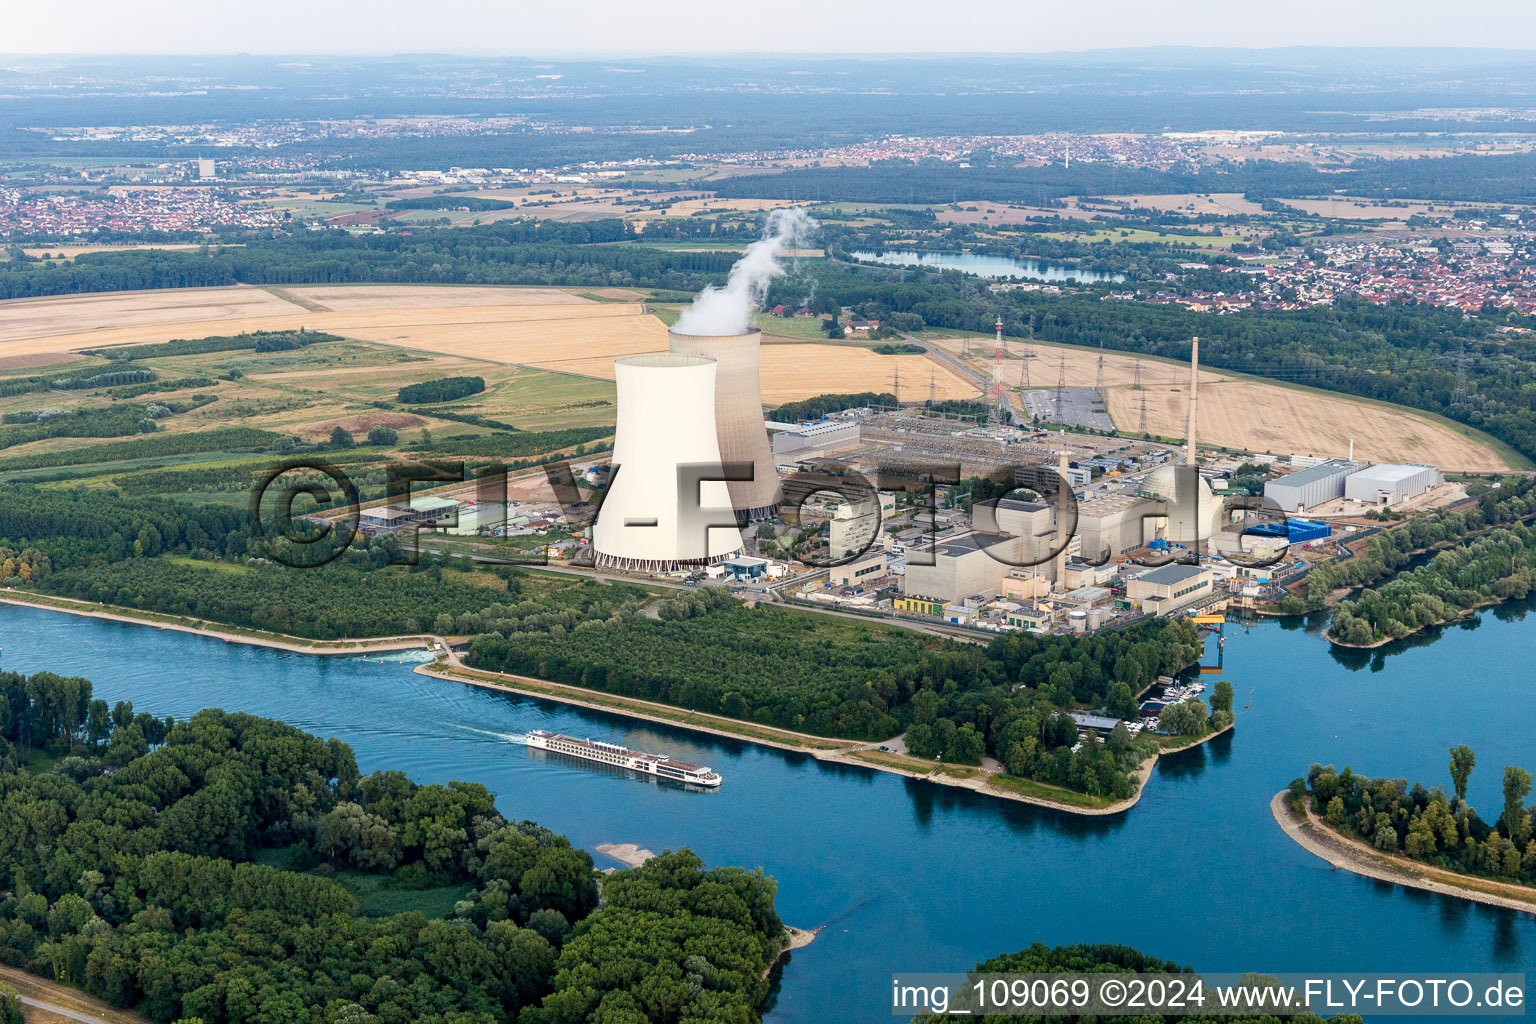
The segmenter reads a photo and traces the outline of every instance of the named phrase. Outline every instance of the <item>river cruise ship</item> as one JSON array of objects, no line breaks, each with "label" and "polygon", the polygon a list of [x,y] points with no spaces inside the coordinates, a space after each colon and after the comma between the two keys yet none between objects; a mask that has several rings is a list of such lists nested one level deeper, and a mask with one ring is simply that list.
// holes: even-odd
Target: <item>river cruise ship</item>
[{"label": "river cruise ship", "polygon": [[648,774],[659,778],[711,788],[720,786],[722,777],[707,767],[681,761],[665,756],[636,751],[621,745],[588,739],[582,739],[543,730],[532,730],[526,736],[527,747],[550,751]]}]

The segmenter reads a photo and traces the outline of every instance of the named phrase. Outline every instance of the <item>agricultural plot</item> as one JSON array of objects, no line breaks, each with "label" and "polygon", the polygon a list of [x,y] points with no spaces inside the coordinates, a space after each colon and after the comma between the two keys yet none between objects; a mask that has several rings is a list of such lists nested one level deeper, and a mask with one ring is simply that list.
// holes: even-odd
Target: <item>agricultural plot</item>
[{"label": "agricultural plot", "polygon": [[[1259,452],[1344,457],[1352,440],[1357,457],[1376,462],[1431,463],[1450,470],[1485,472],[1511,468],[1493,441],[1477,431],[1404,408],[1202,368],[1200,377],[1198,438],[1208,443]],[[1104,353],[1105,400],[1108,411],[1119,431],[1133,431],[1138,427],[1142,398],[1146,399],[1148,431],[1155,436],[1179,438],[1185,436],[1188,398],[1188,366],[1145,356],[1141,361],[1141,391],[1132,387],[1137,363],[1131,355]],[[1099,352],[1089,349],[1035,343],[1028,371],[1030,386],[1054,388],[1064,368],[1068,387],[1094,387]],[[1023,381],[1023,342],[1010,338],[1003,374],[1010,389]],[[975,340],[966,362],[981,372],[990,372],[993,345],[988,338]],[[963,342],[952,339],[933,343],[958,356]]]},{"label": "agricultural plot", "polygon": [[[77,296],[11,300],[0,302],[0,357],[41,352],[61,352],[93,345],[93,339],[78,336],[92,332],[174,324],[220,321],[303,313],[303,309],[259,288],[244,286],[103,293]],[[61,337],[71,337],[70,343],[59,343]],[[25,346],[13,344],[27,338]],[[167,340],[163,336],[145,340]]]},{"label": "agricultural plot", "polygon": [[441,307],[447,302],[460,306],[581,304],[586,301],[569,291],[556,288],[508,286],[359,285],[319,286],[290,286],[285,291],[330,311],[399,308]]}]

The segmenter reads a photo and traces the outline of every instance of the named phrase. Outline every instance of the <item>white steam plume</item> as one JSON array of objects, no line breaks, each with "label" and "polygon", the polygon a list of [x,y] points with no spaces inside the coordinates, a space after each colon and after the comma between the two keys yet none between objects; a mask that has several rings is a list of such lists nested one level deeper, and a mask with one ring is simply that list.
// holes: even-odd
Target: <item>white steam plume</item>
[{"label": "white steam plume", "polygon": [[772,211],[768,217],[762,238],[748,246],[740,260],[734,264],[724,287],[707,286],[698,294],[690,307],[683,312],[673,328],[676,333],[706,336],[740,334],[748,330],[752,313],[760,307],[771,280],[785,272],[776,255],[781,249],[801,247],[808,242],[819,224],[800,208],[783,208]]}]

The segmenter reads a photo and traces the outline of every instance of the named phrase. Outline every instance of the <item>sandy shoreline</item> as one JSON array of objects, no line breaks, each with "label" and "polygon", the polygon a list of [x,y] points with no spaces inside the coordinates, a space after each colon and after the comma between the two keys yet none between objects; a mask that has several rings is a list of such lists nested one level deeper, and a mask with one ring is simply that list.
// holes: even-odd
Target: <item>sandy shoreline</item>
[{"label": "sandy shoreline", "polygon": [[[1399,857],[1386,855],[1339,835],[1326,827],[1308,809],[1306,822],[1296,820],[1288,806],[1289,791],[1283,790],[1271,798],[1270,807],[1274,818],[1288,836],[1304,849],[1339,869],[1379,880],[1530,914],[1536,914],[1536,890],[1525,889],[1530,895],[1526,901],[1459,885],[1454,873]],[[1491,879],[1469,878],[1472,882],[1484,883],[1509,891],[1524,888],[1499,883]]]},{"label": "sandy shoreline", "polygon": [[282,639],[282,634],[244,633],[207,625],[199,625],[200,620],[168,615],[161,619],[119,611],[104,611],[100,605],[74,599],[49,596],[43,599],[31,594],[7,589],[0,592],[0,603],[190,633],[225,641],[301,653],[320,655],[352,655],[428,648],[431,643],[441,639],[427,634],[338,641],[310,641],[299,638]]}]

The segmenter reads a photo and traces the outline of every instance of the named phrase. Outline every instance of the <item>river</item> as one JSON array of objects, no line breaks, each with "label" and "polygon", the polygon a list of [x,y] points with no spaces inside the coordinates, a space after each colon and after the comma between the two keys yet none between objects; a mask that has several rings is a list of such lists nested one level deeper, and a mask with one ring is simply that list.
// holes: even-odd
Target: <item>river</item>
[{"label": "river", "polygon": [[[1161,760],[1138,807],[1112,819],[1081,818],[797,755],[414,675],[408,665],[272,651],[144,626],[0,604],[4,668],[89,676],[98,697],[181,718],[209,705],[270,716],[353,745],[363,770],[398,767],[421,781],[473,780],[490,787],[504,816],[537,820],[589,850],[604,842],[633,842],[657,851],[688,845],[710,864],[760,865],[778,880],[780,916],[799,927],[826,926],[813,945],[792,955],[768,1019],[773,1024],[885,1021],[892,971],[964,970],[982,958],[1032,943],[1116,942],[1211,971],[1530,970],[1536,963],[1536,918],[1394,886],[1333,869],[1286,839],[1269,814],[1268,799],[1314,760],[1354,766],[1355,771],[1445,782],[1448,746],[1466,741],[1479,755],[1469,796],[1490,820],[1498,814],[1503,764],[1534,766],[1529,661],[1536,644],[1536,620],[1528,605],[1481,613],[1474,628],[1456,627],[1399,653],[1335,654],[1324,640],[1291,622],[1228,627],[1224,669],[1237,690],[1238,729],[1208,746]],[[529,753],[509,737],[535,727],[619,740],[712,766],[726,777],[718,792],[697,792]]]},{"label": "river", "polygon": [[918,266],[957,270],[987,278],[999,279],[1018,278],[1047,282],[1070,282],[1085,283],[1120,282],[1126,278],[1121,274],[1084,269],[1069,265],[1047,263],[1032,259],[1022,259],[967,253],[952,253],[911,250],[851,251],[848,256],[856,260],[894,266]]}]

